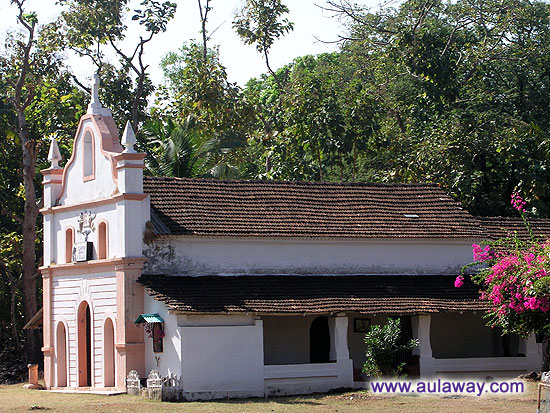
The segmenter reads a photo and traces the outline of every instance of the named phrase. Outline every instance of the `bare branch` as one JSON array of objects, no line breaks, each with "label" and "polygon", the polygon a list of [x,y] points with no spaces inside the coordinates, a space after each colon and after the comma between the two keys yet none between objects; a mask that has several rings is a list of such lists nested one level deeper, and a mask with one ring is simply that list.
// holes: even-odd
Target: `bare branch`
[{"label": "bare branch", "polygon": [[91,92],[90,88],[86,86],[82,83],[80,81],[74,74],[70,73],[70,75],[74,82],[82,89],[89,94],[91,94]]},{"label": "bare branch", "polygon": [[3,207],[0,211],[1,214],[12,219],[18,223],[21,224],[23,223],[23,220],[11,211],[8,210],[4,208]]}]

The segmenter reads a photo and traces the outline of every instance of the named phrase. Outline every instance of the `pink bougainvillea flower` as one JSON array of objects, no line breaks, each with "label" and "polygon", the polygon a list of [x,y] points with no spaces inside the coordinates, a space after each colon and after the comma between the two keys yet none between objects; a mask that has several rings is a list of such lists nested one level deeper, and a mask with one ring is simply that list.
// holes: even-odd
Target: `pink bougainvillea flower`
[{"label": "pink bougainvillea flower", "polygon": [[524,205],[525,207],[526,203],[519,194],[520,193],[514,192],[511,196],[511,203],[514,208],[518,211],[521,212],[525,212]]},{"label": "pink bougainvillea flower", "polygon": [[455,288],[459,288],[463,285],[463,281],[464,279],[463,275],[460,275],[456,277],[455,282],[454,284]]}]

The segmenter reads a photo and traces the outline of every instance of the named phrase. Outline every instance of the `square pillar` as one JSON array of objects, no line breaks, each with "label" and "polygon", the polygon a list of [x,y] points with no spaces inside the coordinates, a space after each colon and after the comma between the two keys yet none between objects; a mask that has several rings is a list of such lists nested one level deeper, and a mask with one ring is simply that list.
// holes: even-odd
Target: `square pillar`
[{"label": "square pillar", "polygon": [[141,377],[146,377],[145,366],[145,347],[143,327],[134,323],[138,316],[144,312],[144,287],[137,282],[145,261],[143,258],[125,259],[115,265],[116,277],[117,314],[115,339],[116,359],[116,367],[115,388],[124,389],[126,384],[125,380],[130,370],[136,370]]},{"label": "square pillar", "polygon": [[540,371],[542,367],[542,362],[541,345],[536,343],[535,333],[530,333],[528,337],[524,339],[525,345],[526,367],[525,367],[527,371]]},{"label": "square pillar", "polygon": [[344,314],[340,314],[329,319],[329,325],[331,342],[330,359],[336,361],[338,373],[338,379],[339,387],[346,388],[353,388],[353,361],[349,358],[348,337],[348,317]]},{"label": "square pillar", "polygon": [[413,336],[414,338],[419,340],[419,346],[413,350],[413,355],[417,355],[421,358],[419,360],[420,366],[420,378],[429,378],[435,376],[435,360],[432,355],[430,336],[431,315],[419,315],[411,317]]}]

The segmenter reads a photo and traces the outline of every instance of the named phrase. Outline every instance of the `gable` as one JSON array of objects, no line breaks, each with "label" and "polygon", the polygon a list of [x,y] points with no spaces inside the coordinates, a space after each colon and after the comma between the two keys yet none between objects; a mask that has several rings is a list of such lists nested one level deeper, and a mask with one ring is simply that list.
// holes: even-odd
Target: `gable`
[{"label": "gable", "polygon": [[82,117],[74,141],[72,155],[64,169],[61,194],[57,201],[57,205],[69,205],[111,197],[118,193],[118,176],[114,155],[121,153],[123,149],[119,142],[118,132],[112,117],[90,114]]}]

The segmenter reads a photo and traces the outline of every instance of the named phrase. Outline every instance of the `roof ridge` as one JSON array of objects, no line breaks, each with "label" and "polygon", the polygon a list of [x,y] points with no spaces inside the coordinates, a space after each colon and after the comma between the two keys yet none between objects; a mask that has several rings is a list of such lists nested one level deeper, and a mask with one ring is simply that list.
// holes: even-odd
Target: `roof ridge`
[{"label": "roof ridge", "polygon": [[[309,186],[307,185],[318,186],[326,185],[331,186],[359,186],[394,187],[435,187],[439,188],[443,191],[439,183],[423,182],[399,183],[358,182],[341,182],[319,181],[305,181],[299,180],[295,181],[287,180],[264,180],[242,179],[226,179],[204,178],[169,177],[163,176],[152,176],[144,175],[144,180],[159,180],[181,182],[204,182],[225,184],[236,183],[261,184],[266,185],[287,184]],[[450,196],[446,192],[445,195]]]}]

